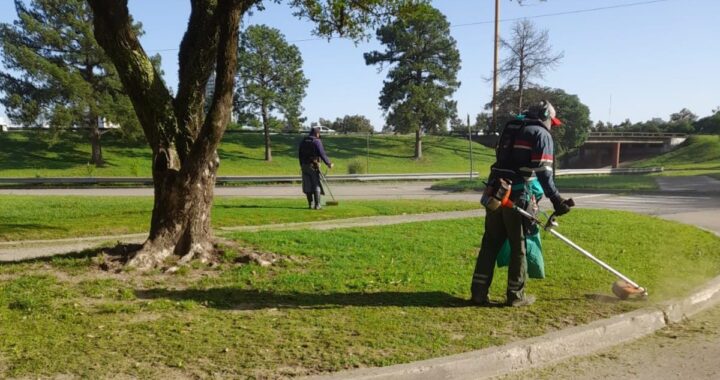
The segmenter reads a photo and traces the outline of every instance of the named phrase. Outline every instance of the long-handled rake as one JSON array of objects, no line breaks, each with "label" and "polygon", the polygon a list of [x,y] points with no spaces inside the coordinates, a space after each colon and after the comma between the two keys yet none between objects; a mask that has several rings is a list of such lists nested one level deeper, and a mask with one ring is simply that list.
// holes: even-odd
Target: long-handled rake
[{"label": "long-handled rake", "polygon": [[331,190],[326,177],[321,171],[320,173],[320,177],[324,187],[325,188],[327,189],[332,199],[331,201],[326,201],[326,205],[329,206],[337,206],[340,204],[339,203],[335,198]]},{"label": "long-handled rake", "polygon": [[[630,297],[640,298],[649,296],[647,290],[636,283],[627,277],[570,240],[553,229],[559,225],[556,220],[554,212],[548,219],[545,224],[544,229],[597,264],[617,277],[619,279],[613,283],[612,288],[613,293],[619,298],[624,300]],[[513,209],[525,217],[530,219],[542,226],[542,223],[539,219],[525,210],[516,206],[511,202],[505,202],[502,207],[508,207]],[[574,206],[572,199],[569,199],[569,206]]]}]

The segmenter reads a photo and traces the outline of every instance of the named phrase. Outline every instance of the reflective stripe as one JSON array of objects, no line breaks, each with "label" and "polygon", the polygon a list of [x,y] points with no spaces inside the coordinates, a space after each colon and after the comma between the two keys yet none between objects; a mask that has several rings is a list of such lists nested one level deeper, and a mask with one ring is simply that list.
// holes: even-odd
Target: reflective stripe
[{"label": "reflective stripe", "polygon": [[548,171],[552,172],[553,171],[551,166],[544,165],[536,168],[522,167],[518,170],[520,170],[528,172],[539,172]]},{"label": "reflective stripe", "polygon": [[519,145],[514,145],[513,148],[516,149],[520,149],[531,150],[533,149],[529,146]]}]

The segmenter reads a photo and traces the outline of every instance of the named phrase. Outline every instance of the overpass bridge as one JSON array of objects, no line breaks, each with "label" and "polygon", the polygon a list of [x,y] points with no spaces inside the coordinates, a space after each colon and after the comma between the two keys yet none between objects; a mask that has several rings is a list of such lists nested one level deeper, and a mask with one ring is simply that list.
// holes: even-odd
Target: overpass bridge
[{"label": "overpass bridge", "polygon": [[604,166],[610,164],[614,168],[619,167],[621,161],[633,158],[635,156],[664,153],[688,139],[686,134],[668,133],[633,132],[590,132],[586,141],[580,148],[576,160],[583,163],[584,168],[588,166],[595,167]]}]

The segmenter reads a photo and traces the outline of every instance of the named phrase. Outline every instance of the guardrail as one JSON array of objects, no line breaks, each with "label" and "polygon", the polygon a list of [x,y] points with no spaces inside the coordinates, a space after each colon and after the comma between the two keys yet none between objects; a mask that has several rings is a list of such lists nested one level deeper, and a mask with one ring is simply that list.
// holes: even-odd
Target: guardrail
[{"label": "guardrail", "polygon": [[652,167],[650,168],[619,168],[597,169],[562,169],[556,171],[556,176],[579,175],[586,175],[609,174],[645,174],[662,172],[665,169],[662,167]]},{"label": "guardrail", "polygon": [[[152,185],[152,178],[148,177],[34,177],[32,178],[0,178],[0,184],[13,185]],[[426,180],[460,179],[469,177],[470,173],[414,173],[410,174],[366,174],[332,175],[327,176],[328,181],[346,181],[350,182],[383,181]],[[289,183],[301,181],[301,175],[292,175],[288,176],[217,176],[216,184],[244,183]],[[479,176],[478,172],[473,172],[474,179]]]},{"label": "guardrail", "polygon": [[[16,186],[29,185],[52,185],[56,186],[65,185],[152,185],[152,178],[146,177],[45,177],[17,178],[7,177],[0,179],[0,185],[12,185]],[[366,174],[332,175],[327,176],[328,181],[339,182],[404,181],[459,179],[465,179],[469,177],[469,173],[412,173],[410,174]],[[576,175],[617,174],[641,174],[663,172],[662,166],[652,168],[627,168],[605,169],[563,169],[556,172],[557,176]],[[292,183],[301,181],[301,176],[297,175],[290,176],[218,176],[216,184],[249,183]],[[475,171],[472,178],[478,178],[479,174]]]}]

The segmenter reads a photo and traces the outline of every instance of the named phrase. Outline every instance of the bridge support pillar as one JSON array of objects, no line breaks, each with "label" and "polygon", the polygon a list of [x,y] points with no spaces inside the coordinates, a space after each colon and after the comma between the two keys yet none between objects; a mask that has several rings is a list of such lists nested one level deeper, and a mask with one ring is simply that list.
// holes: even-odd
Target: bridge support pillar
[{"label": "bridge support pillar", "polygon": [[612,168],[618,168],[620,163],[620,148],[621,144],[622,143],[618,142],[613,144],[612,151]]}]

